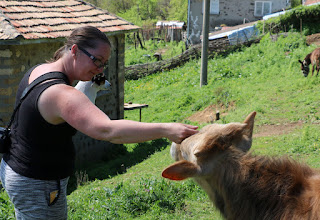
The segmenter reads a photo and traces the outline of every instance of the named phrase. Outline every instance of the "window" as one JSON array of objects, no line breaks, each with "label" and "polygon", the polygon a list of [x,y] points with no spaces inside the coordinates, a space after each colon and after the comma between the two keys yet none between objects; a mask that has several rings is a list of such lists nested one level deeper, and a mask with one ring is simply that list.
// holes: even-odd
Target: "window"
[{"label": "window", "polygon": [[263,16],[271,13],[272,6],[272,2],[268,1],[256,1],[255,4],[255,8],[254,15],[257,16]]},{"label": "window", "polygon": [[[219,0],[210,0],[210,14],[219,14]],[[203,0],[203,4],[202,11],[204,10],[204,0]]]},{"label": "window", "polygon": [[290,0],[286,0],[286,6],[290,6]]}]

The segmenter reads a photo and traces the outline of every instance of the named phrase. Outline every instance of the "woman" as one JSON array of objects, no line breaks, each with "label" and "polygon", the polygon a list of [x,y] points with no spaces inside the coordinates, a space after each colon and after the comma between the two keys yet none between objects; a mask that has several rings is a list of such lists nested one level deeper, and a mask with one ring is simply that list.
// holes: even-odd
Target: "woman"
[{"label": "woman", "polygon": [[67,219],[67,210],[66,191],[68,179],[73,172],[75,155],[72,137],[77,130],[93,138],[118,144],[143,142],[164,137],[174,142],[179,143],[187,137],[197,132],[197,127],[178,123],[144,123],[126,120],[111,120],[82,93],[71,86],[74,80],[88,81],[94,76],[102,72],[110,56],[111,46],[107,36],[94,27],[88,26],[76,29],[72,32],[65,45],[55,53],[53,62],[39,65],[34,67],[25,74],[18,88],[17,97],[19,97],[26,86],[38,77],[49,72],[60,72],[66,75],[69,81],[57,80],[49,80],[35,87],[23,102],[11,127],[12,133],[10,152],[4,155],[1,164],[1,181],[15,207],[16,219]]}]

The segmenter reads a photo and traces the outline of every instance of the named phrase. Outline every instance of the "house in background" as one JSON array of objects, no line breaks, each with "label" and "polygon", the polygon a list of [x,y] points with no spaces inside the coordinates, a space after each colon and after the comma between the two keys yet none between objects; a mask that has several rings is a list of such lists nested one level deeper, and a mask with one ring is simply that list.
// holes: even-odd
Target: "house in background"
[{"label": "house in background", "polygon": [[[0,1],[0,99],[0,117],[6,124],[12,113],[14,107],[16,92],[19,83],[25,72],[33,66],[39,63],[43,63],[52,58],[55,51],[63,45],[66,39],[75,28],[82,26],[89,25],[97,27],[108,36],[112,45],[111,57],[109,61],[109,65],[108,72],[105,73],[112,85],[111,93],[98,96],[95,104],[112,119],[124,119],[124,65],[125,33],[136,31],[140,28],[106,11],[80,0],[43,0],[31,1],[20,0],[18,1]],[[79,132],[74,138],[74,142],[77,150],[77,165],[96,160],[102,159],[108,156],[108,148],[113,144],[95,140]]]},{"label": "house in background", "polygon": [[[221,25],[233,26],[249,22],[253,22],[261,19],[265,15],[284,10],[291,7],[290,0],[272,0],[266,1],[244,0],[210,0],[209,30],[211,32]],[[201,41],[203,18],[203,12],[204,0],[189,0],[188,9],[188,16],[187,33],[188,43],[195,44],[200,43]]]},{"label": "house in background", "polygon": [[176,21],[158,21],[156,24],[156,29],[166,31],[165,35],[166,41],[175,41],[179,42],[179,41],[183,40],[183,34],[186,29],[185,24],[184,22]]},{"label": "house in background", "polygon": [[320,4],[320,0],[303,0],[302,3],[304,5],[311,5]]}]

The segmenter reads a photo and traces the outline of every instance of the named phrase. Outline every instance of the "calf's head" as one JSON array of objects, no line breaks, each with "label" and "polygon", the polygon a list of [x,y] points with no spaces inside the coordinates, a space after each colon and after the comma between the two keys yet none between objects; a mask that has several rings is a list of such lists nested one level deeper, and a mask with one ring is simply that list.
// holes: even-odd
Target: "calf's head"
[{"label": "calf's head", "polygon": [[252,112],[246,118],[243,123],[215,124],[205,126],[198,133],[187,138],[180,144],[173,143],[170,150],[171,155],[177,162],[166,168],[162,173],[163,177],[173,180],[182,180],[191,177],[195,177],[208,175],[212,170],[215,164],[215,160],[232,146],[245,152],[249,150],[251,146],[253,129],[256,112]]},{"label": "calf's head", "polygon": [[309,67],[308,63],[304,60],[303,61],[299,60],[298,60],[300,64],[301,62],[301,67],[300,67],[304,76],[307,77],[309,73]]}]

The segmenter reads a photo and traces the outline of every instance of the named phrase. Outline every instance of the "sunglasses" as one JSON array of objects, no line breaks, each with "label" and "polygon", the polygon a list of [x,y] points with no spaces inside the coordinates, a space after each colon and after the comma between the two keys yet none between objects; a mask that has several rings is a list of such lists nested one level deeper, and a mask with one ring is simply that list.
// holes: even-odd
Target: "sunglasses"
[{"label": "sunglasses", "polygon": [[78,46],[79,49],[89,57],[98,68],[102,68],[105,69],[108,65],[108,61],[105,63],[104,63],[99,59],[94,56],[84,49]]}]

